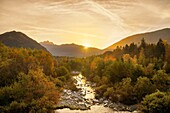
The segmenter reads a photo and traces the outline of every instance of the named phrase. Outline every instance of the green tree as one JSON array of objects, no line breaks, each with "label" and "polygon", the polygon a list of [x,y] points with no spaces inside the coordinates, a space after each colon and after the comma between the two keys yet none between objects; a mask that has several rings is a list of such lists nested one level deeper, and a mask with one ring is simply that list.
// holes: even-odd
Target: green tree
[{"label": "green tree", "polygon": [[156,51],[157,55],[156,53],[157,58],[160,58],[161,57],[164,61],[165,57],[166,47],[162,39],[159,39],[159,40],[156,46]]},{"label": "green tree", "polygon": [[158,91],[149,95],[146,95],[142,102],[141,103],[141,110],[145,113],[169,113],[170,111],[170,94],[168,93],[166,93]]},{"label": "green tree", "polygon": [[154,75],[152,79],[154,84],[158,90],[166,92],[166,91],[170,91],[170,76],[167,74],[166,74],[164,70],[158,70],[158,72]]},{"label": "green tree", "polygon": [[113,83],[120,82],[123,78],[130,77],[132,76],[132,72],[134,67],[133,66],[132,64],[128,62],[119,61],[115,61],[111,63],[110,66],[107,67],[106,72],[107,70],[107,75],[111,76],[110,77],[110,81]]},{"label": "green tree", "polygon": [[133,95],[132,97],[133,89],[131,82],[131,78],[123,78],[122,81],[117,84],[116,83],[114,87],[117,87],[114,89],[116,89],[114,93],[112,94],[114,98],[113,98],[114,100],[115,96],[117,96],[117,100],[122,103],[127,104],[133,104],[134,102]]},{"label": "green tree", "polygon": [[65,81],[69,79],[71,78],[69,77],[71,77],[69,72],[68,69],[63,66],[56,68],[55,71],[56,75],[55,73],[56,76],[54,77],[58,77],[60,80]]},{"label": "green tree", "polygon": [[139,103],[145,95],[153,93],[155,90],[154,86],[153,85],[150,80],[151,79],[149,79],[146,77],[139,77],[137,80],[137,81],[134,87],[133,91],[135,94],[138,100]]},{"label": "green tree", "polygon": [[139,64],[146,65],[145,57],[144,50],[142,47],[139,54],[138,62]]},{"label": "green tree", "polygon": [[145,49],[147,45],[144,38],[141,40],[140,48],[141,48]]},{"label": "green tree", "polygon": [[164,67],[167,73],[170,73],[170,46],[167,46],[166,53],[166,63],[165,67]]},{"label": "green tree", "polygon": [[135,65],[134,70],[132,72],[132,77],[131,78],[133,82],[136,82],[138,77],[142,76],[146,76],[145,75],[144,69],[142,65]]}]

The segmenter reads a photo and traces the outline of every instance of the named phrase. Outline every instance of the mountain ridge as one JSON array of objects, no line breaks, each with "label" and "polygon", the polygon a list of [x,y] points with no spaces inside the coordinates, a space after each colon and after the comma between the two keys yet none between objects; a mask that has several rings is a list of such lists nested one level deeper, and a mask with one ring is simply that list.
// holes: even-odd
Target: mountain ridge
[{"label": "mountain ridge", "polygon": [[67,44],[63,44],[59,45],[53,44],[52,43],[48,41],[43,41],[45,42],[40,42],[41,45],[47,48],[48,51],[54,56],[62,56],[77,57],[85,57],[89,56],[96,55],[100,54],[102,50],[98,49],[99,48],[91,47],[85,48],[85,46],[76,44],[75,43]]},{"label": "mountain ridge", "polygon": [[145,39],[147,43],[156,43],[160,38],[164,40],[167,40],[168,43],[170,43],[170,28],[166,28],[162,29],[149,32],[142,33],[136,34],[126,37],[119,41],[115,43],[104,49],[104,51],[109,51],[114,49],[118,46],[126,46],[124,45],[129,44],[133,42],[137,44],[140,44],[141,39],[143,38]]},{"label": "mountain ridge", "polygon": [[124,46],[127,44],[133,43],[133,42],[139,45],[142,38],[144,38],[147,43],[157,43],[159,39],[167,40],[168,43],[170,43],[170,28],[166,28],[158,30],[144,33],[143,33],[132,35],[125,38],[119,41],[104,49],[99,49],[94,47],[90,47],[86,48],[85,46],[76,44],[74,43],[69,44],[65,44],[57,45],[52,42],[48,41],[41,42],[39,43],[29,37],[23,33],[21,32],[12,31],[1,34],[0,35],[0,41],[6,45],[10,47],[18,47],[29,48],[34,49],[34,48],[38,49],[42,49],[48,51],[54,56],[59,56],[78,57],[85,57],[89,56],[102,54],[107,51],[111,51],[117,47],[118,46]]},{"label": "mountain ridge", "polygon": [[37,42],[31,38],[29,37],[25,34],[21,32],[15,31],[9,31],[11,32],[6,32],[2,34],[0,34],[0,41],[5,45],[10,47],[27,48],[36,49],[40,50],[41,49],[47,51],[47,50],[46,48],[42,46]]}]

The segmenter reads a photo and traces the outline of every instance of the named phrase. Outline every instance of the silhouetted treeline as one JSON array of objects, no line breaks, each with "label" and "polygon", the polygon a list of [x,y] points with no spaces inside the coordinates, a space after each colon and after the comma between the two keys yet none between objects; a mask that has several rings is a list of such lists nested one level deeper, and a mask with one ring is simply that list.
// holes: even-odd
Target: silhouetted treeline
[{"label": "silhouetted treeline", "polygon": [[[143,52],[146,58],[154,58],[152,57],[160,58],[164,60],[167,46],[168,46],[167,42],[162,40],[161,38],[157,43],[158,44],[149,44],[145,42],[145,39],[143,39],[142,38],[141,43],[138,47],[138,45],[134,43],[132,43],[129,45],[126,44],[124,47],[119,47],[119,46],[115,49],[112,51],[113,56],[115,56],[117,58],[121,57],[124,54],[128,54],[132,57],[134,57],[134,55],[135,55],[139,56],[139,54],[142,50],[143,48]],[[107,53],[108,52],[104,53],[107,54]]]}]

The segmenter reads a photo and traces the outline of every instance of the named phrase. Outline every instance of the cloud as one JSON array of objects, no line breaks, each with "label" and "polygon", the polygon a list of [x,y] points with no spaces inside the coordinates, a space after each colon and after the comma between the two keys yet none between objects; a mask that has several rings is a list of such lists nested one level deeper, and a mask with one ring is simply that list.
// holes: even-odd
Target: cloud
[{"label": "cloud", "polygon": [[[75,42],[81,42],[81,39],[86,39],[91,42],[95,46],[102,48],[109,44],[111,44],[129,35],[152,30],[165,27],[170,27],[170,0],[109,0],[0,0],[0,32],[5,32],[14,29],[20,30],[33,36],[37,38],[34,38],[39,41],[44,39],[44,40],[48,37],[55,39],[56,43],[67,42],[69,40]],[[62,39],[57,39],[54,37],[62,37]],[[69,38],[72,37],[72,40]],[[41,35],[44,34],[45,36]]]},{"label": "cloud", "polygon": [[32,26],[26,26],[32,30],[37,30],[45,32],[53,32],[58,33],[56,32],[63,33],[74,34],[79,35],[91,37],[97,38],[101,38],[101,37],[96,35],[87,33],[81,32],[72,31],[63,29],[55,29],[47,28]]}]

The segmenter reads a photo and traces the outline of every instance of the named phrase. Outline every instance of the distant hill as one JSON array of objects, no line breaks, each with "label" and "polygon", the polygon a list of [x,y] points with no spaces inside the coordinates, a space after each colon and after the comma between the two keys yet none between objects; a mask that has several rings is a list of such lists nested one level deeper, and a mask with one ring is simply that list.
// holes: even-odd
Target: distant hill
[{"label": "distant hill", "polygon": [[45,47],[41,46],[39,43],[32,39],[28,37],[28,36],[21,32],[11,31],[12,32],[7,32],[3,34],[0,35],[0,42],[1,42],[7,46],[12,47],[14,47],[21,48],[19,47],[28,48],[35,49],[33,48],[40,50],[40,49],[45,50],[47,51]]},{"label": "distant hill", "polygon": [[133,35],[123,39],[116,43],[114,43],[114,44],[110,46],[103,50],[106,51],[112,50],[114,49],[118,46],[124,46],[125,44],[129,44],[133,42],[137,44],[140,44],[141,39],[144,38],[147,43],[157,43],[160,38],[164,40],[168,40],[167,41],[170,45],[170,28],[167,28],[159,30],[151,32],[150,32],[139,34]]},{"label": "distant hill", "polygon": [[77,57],[84,57],[94,55],[96,55],[102,52],[100,51],[102,50],[95,48],[90,47],[88,48],[83,47],[85,46],[74,44],[75,43],[69,44],[56,45],[51,42],[47,41],[42,42],[40,44],[46,48],[53,56],[62,56]]},{"label": "distant hill", "polygon": [[167,29],[163,29],[151,32],[143,33],[134,35],[127,37],[112,45],[103,50],[91,47],[87,48],[83,47],[85,46],[74,44],[75,43],[69,44],[55,45],[54,43],[47,41],[41,42],[40,44],[38,43],[34,40],[30,38],[26,35],[20,32],[13,31],[4,33],[0,35],[0,41],[6,45],[10,47],[19,47],[28,48],[35,49],[33,48],[47,50],[54,56],[60,56],[79,57],[86,57],[88,56],[101,54],[105,52],[106,51],[110,51],[114,49],[118,46],[124,46],[133,42],[139,45],[142,38],[144,38],[145,39],[147,43],[157,43],[160,38],[167,41],[170,45],[170,28],[165,28]]}]

